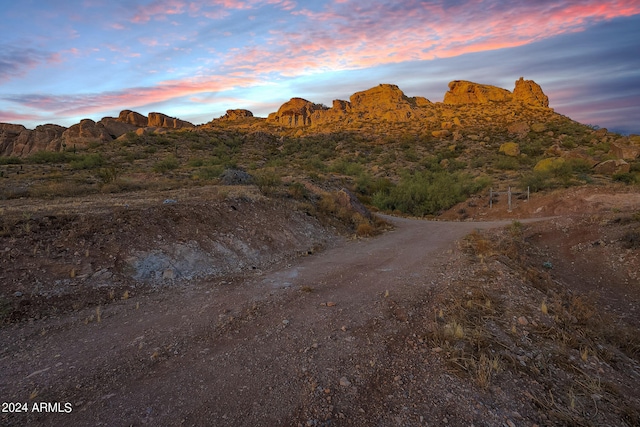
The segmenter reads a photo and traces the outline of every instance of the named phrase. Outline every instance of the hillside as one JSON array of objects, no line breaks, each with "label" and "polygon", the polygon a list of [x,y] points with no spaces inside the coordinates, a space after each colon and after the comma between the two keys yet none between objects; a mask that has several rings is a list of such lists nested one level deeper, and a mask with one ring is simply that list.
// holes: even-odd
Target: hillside
[{"label": "hillside", "polygon": [[[18,125],[0,124],[0,174],[3,184],[0,198],[70,196],[94,193],[109,193],[147,189],[178,188],[218,183],[225,169],[240,170],[249,174],[257,185],[335,189],[347,184],[364,202],[389,211],[395,210],[418,216],[438,214],[474,194],[487,194],[489,187],[536,191],[585,184],[605,184],[618,181],[633,185],[639,183],[640,136],[623,136],[583,125],[554,112],[539,85],[521,78],[516,83],[513,91],[465,81],[452,81],[442,103],[433,103],[422,97],[407,97],[397,86],[385,84],[352,95],[349,101],[335,100],[331,108],[295,97],[266,118],[254,117],[249,110],[229,110],[226,115],[199,126],[155,112],[147,117],[126,109],[116,118],[105,118],[97,122],[88,119],[67,129],[53,125],[40,126],[31,132]],[[446,197],[432,198],[432,194],[448,193]]]}]

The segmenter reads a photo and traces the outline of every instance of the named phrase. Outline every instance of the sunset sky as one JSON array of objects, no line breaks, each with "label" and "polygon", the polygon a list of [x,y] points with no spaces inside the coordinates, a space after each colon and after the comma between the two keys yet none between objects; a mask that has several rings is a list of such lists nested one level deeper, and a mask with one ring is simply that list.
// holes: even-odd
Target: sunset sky
[{"label": "sunset sky", "polygon": [[98,120],[128,108],[144,114],[157,111],[199,124],[215,119],[231,108],[246,108],[263,117],[294,96],[329,105],[333,99],[348,99],[352,93],[384,83],[395,83],[409,96],[423,96],[441,102],[449,81],[460,79],[512,89],[519,76],[539,82],[556,111],[581,122],[624,133],[640,133],[640,0],[619,1],[573,0],[562,1],[408,0],[384,1],[364,0],[22,0],[0,2],[0,122],[20,123],[30,128],[49,122],[69,126],[84,118]]}]

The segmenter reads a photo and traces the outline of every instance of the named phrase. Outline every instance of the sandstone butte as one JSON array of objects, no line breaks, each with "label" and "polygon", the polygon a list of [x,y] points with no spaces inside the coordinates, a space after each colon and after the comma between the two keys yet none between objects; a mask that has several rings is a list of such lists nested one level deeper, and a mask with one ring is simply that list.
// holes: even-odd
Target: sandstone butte
[{"label": "sandstone butte", "polygon": [[[314,127],[334,123],[350,123],[355,121],[384,120],[390,122],[403,122],[427,119],[434,116],[436,104],[423,97],[407,97],[396,85],[382,84],[373,88],[353,94],[349,101],[335,100],[331,108],[300,98],[294,98],[283,104],[277,112],[269,114],[267,122],[279,124],[288,127]],[[530,80],[525,80],[521,77],[516,83],[513,92],[493,86],[458,80],[449,83],[449,90],[444,96],[443,104],[453,106],[473,104],[506,103],[520,104],[530,107],[548,108],[549,100],[538,84]]]}]

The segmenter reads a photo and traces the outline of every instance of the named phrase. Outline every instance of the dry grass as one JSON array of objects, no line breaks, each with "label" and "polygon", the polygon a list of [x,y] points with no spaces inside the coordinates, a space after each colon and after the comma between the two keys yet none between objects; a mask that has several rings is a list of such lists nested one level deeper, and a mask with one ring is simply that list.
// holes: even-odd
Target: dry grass
[{"label": "dry grass", "polygon": [[525,392],[533,406],[546,415],[552,424],[567,425],[637,425],[640,420],[640,404],[623,390],[628,387],[634,388],[634,380],[628,373],[640,369],[640,331],[604,313],[596,295],[575,293],[553,279],[548,271],[528,266],[520,261],[526,258],[526,247],[522,245],[522,226],[512,226],[501,234],[472,233],[462,242],[473,263],[475,281],[461,281],[450,284],[435,309],[435,317],[427,322],[426,340],[435,348],[453,372],[472,379],[481,389],[495,385],[508,390],[513,379],[523,379],[529,386]]}]

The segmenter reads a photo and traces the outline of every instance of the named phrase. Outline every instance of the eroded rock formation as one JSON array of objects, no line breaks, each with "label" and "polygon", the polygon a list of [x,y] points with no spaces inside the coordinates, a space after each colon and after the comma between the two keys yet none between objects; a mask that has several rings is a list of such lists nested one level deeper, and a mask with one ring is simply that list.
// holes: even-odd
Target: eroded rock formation
[{"label": "eroded rock formation", "polygon": [[461,80],[456,80],[449,83],[449,91],[445,93],[443,102],[450,105],[471,104],[478,104],[487,103],[492,101],[503,102],[512,100],[512,94],[508,90],[489,85],[485,85]]},{"label": "eroded rock formation", "polygon": [[226,114],[220,117],[220,120],[224,120],[233,121],[245,119],[254,117],[252,112],[248,110],[244,109],[230,109],[226,111]]},{"label": "eroded rock formation", "polygon": [[292,98],[291,100],[282,105],[276,113],[271,113],[268,118],[267,121],[278,123],[286,126],[293,127],[310,126],[312,123],[312,116],[315,111],[327,109],[321,105],[315,104],[303,98]]},{"label": "eroded rock formation", "polygon": [[548,97],[544,94],[540,86],[532,80],[524,80],[522,76],[520,79],[515,82],[515,87],[513,93],[513,99],[524,103],[531,106],[548,107],[549,103]]}]

